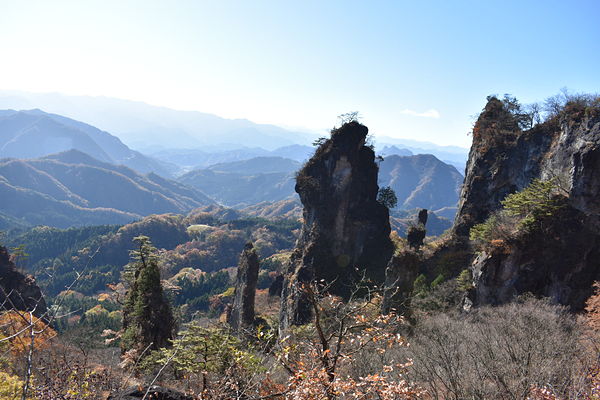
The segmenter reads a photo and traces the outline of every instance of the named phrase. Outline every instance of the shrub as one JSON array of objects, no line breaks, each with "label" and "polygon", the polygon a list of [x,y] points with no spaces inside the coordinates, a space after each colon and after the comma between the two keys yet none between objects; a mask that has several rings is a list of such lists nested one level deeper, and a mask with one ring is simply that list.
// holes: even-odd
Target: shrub
[{"label": "shrub", "polygon": [[[142,368],[152,372],[166,364],[171,365],[176,376],[186,376],[189,385],[200,385],[199,391],[224,390],[228,388],[242,390],[243,383],[253,374],[260,370],[260,360],[253,351],[251,346],[220,328],[205,328],[195,323],[187,324],[186,329],[180,332],[169,348],[163,348],[154,352],[143,362]],[[238,398],[235,394],[231,392],[232,398]]]},{"label": "shrub", "polygon": [[557,192],[558,186],[555,179],[544,181],[535,178],[526,188],[519,192],[508,195],[501,203],[506,213],[510,216],[519,218],[521,226],[527,229],[532,229],[544,218],[553,216],[564,205],[562,197],[557,196]]},{"label": "shrub", "polygon": [[394,191],[390,186],[386,186],[379,189],[377,199],[377,201],[385,206],[389,209],[395,208],[397,204],[398,200],[396,195]]},{"label": "shrub", "polygon": [[23,383],[17,376],[11,375],[5,372],[0,371],[0,399],[18,399],[21,395]]},{"label": "shrub", "polygon": [[413,294],[417,296],[426,294],[428,292],[429,288],[426,276],[423,274],[419,274],[421,275],[418,275],[413,284]]},{"label": "shrub", "polygon": [[283,340],[279,356],[291,376],[287,384],[289,392],[285,398],[295,400],[334,399],[395,400],[420,398],[423,391],[406,379],[406,371],[412,362],[401,363],[396,350],[406,347],[406,343],[399,330],[403,325],[403,320],[391,314],[383,316],[379,314],[380,306],[377,302],[379,298],[368,296],[363,299],[355,299],[345,302],[338,298],[324,293],[316,284],[303,286],[302,290],[306,293],[314,313],[314,323],[292,329],[292,335]]},{"label": "shrub", "polygon": [[465,292],[473,288],[472,276],[471,271],[467,268],[460,272],[460,273],[456,279],[457,288],[461,291]]},{"label": "shrub", "polygon": [[503,243],[512,240],[518,232],[522,231],[526,232],[544,228],[544,222],[555,215],[565,204],[565,197],[559,194],[559,187],[555,179],[544,181],[535,178],[526,188],[521,191],[507,195],[505,199],[501,201],[502,208],[488,217],[484,222],[473,226],[470,231],[470,239],[474,241],[481,247],[489,247],[496,239],[503,242],[496,242],[494,247],[499,248],[503,247]]},{"label": "shrub", "polygon": [[431,288],[434,288],[444,282],[445,278],[443,274],[439,274],[431,283]]},{"label": "shrub", "polygon": [[555,396],[573,398],[584,392],[581,377],[585,377],[586,368],[590,365],[584,356],[594,356],[585,352],[581,339],[582,333],[574,317],[563,307],[552,305],[547,301],[528,298],[511,304],[498,307],[483,307],[469,315],[451,314],[439,314],[422,319],[416,328],[411,342],[410,353],[414,360],[412,378],[427,388],[433,399],[527,399],[532,387],[546,388]]},{"label": "shrub", "polygon": [[464,291],[461,291],[458,287],[457,279],[452,279],[447,281],[439,283],[434,286],[425,286],[425,290],[415,294],[411,300],[411,310],[413,314],[418,320],[420,316],[436,313],[449,312],[459,309],[464,298]]}]

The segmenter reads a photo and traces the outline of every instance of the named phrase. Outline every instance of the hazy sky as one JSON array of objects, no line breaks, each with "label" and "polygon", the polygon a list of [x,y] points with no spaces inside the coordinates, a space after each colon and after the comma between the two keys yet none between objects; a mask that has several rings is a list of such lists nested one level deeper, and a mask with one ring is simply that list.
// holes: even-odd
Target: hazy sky
[{"label": "hazy sky", "polygon": [[0,0],[0,89],[118,97],[179,109],[204,111],[230,118],[247,118],[256,122],[323,130],[335,125],[337,114],[358,109],[366,123],[375,134],[468,146],[471,117],[483,107],[486,95],[511,93],[524,102],[540,101],[566,87],[574,91],[598,92],[600,87],[600,1],[378,1],[320,0],[226,1],[35,1]]}]

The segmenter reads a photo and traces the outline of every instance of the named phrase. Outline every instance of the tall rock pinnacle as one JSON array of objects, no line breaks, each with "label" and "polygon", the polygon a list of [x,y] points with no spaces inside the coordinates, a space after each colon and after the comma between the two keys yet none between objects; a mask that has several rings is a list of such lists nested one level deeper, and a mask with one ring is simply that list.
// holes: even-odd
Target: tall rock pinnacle
[{"label": "tall rock pinnacle", "polygon": [[353,282],[358,281],[363,275],[377,284],[383,283],[386,265],[394,249],[390,239],[389,210],[377,201],[378,188],[377,181],[378,168],[373,149],[365,144],[368,128],[353,120],[332,131],[331,137],[319,146],[314,155],[298,173],[295,186],[304,207],[302,230],[289,264],[283,288],[280,324],[282,331],[294,324],[303,324],[311,319],[310,306],[301,289],[302,284],[316,280],[324,280],[329,286],[329,292],[346,297],[350,294]]},{"label": "tall rock pinnacle", "polygon": [[237,274],[234,300],[230,316],[229,321],[233,329],[238,331],[244,328],[253,327],[255,316],[255,298],[259,269],[259,261],[257,253],[253,247],[252,243],[247,243],[244,248],[240,256]]}]

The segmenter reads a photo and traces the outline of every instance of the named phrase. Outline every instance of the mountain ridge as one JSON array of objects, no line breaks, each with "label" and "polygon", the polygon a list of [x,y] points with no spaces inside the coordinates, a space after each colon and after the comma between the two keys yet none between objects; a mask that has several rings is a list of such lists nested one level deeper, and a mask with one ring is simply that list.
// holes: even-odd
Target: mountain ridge
[{"label": "mountain ridge", "polygon": [[153,159],[129,148],[117,137],[86,123],[78,121],[56,114],[48,113],[38,109],[17,111],[13,110],[4,110],[0,115],[0,157],[9,157],[30,159],[69,150],[73,148],[81,151],[100,161],[125,165],[143,173],[156,172],[169,177],[175,172],[175,168],[164,162]]},{"label": "mountain ridge", "polygon": [[97,160],[88,155],[77,150],[69,151],[35,159],[0,159],[0,190],[7,201],[2,202],[0,212],[32,225],[41,224],[62,227],[73,225],[119,223],[126,223],[150,214],[170,212],[186,212],[197,207],[215,202],[200,191],[161,177],[155,174],[142,175],[124,166],[117,166]]},{"label": "mountain ridge", "polygon": [[289,130],[274,125],[254,123],[246,119],[228,119],[212,114],[195,111],[180,111],[141,102],[107,97],[70,96],[53,93],[31,93],[15,91],[0,91],[0,108],[40,108],[78,120],[83,120],[106,131],[113,132],[126,143],[139,149],[153,145],[164,146],[164,137],[169,137],[169,146],[192,147],[229,143],[257,145],[269,149],[300,143],[308,144],[317,136],[309,133]]}]

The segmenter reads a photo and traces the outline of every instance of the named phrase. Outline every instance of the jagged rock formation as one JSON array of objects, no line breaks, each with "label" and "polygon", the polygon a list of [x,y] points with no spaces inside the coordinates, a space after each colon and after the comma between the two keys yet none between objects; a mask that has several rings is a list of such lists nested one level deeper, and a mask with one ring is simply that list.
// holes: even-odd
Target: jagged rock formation
[{"label": "jagged rock formation", "polygon": [[543,232],[524,232],[504,248],[491,249],[478,255],[471,266],[475,285],[475,304],[499,304],[509,301],[516,295],[528,292],[547,297],[560,304],[568,305],[574,310],[582,310],[586,300],[592,293],[592,283],[600,278],[600,235],[592,230],[586,221],[587,215],[571,207],[567,206],[551,219]]},{"label": "jagged rock formation", "polygon": [[382,305],[381,309],[384,314],[394,311],[400,314],[404,314],[408,310],[411,292],[413,288],[413,284],[423,266],[424,259],[423,254],[419,249],[423,244],[423,240],[426,235],[425,227],[428,217],[428,212],[425,208],[418,212],[416,226],[411,226],[408,231],[407,237],[408,247],[396,250],[393,255],[388,264],[385,273],[385,280]]},{"label": "jagged rock formation", "polygon": [[378,191],[377,178],[378,168],[375,162],[373,150],[364,143],[369,129],[357,122],[350,122],[332,131],[331,138],[322,143],[313,156],[299,172],[297,176],[295,189],[299,194],[304,207],[302,231],[291,258],[283,288],[280,327],[283,331],[293,324],[303,324],[310,320],[311,314],[309,305],[300,288],[301,284],[315,280],[324,280],[331,285],[329,290],[336,295],[348,296],[352,282],[360,278],[363,272],[374,281],[380,283],[384,281],[385,267],[392,254],[393,246],[389,238],[390,229],[388,208],[376,201]]},{"label": "jagged rock formation", "polygon": [[251,243],[247,243],[241,253],[238,267],[233,305],[229,317],[229,322],[234,330],[237,331],[253,326],[255,318],[255,298],[259,269],[259,261],[258,256]]},{"label": "jagged rock formation", "polygon": [[428,213],[426,209],[422,209],[418,214],[418,220],[416,225],[410,226],[407,232],[407,237],[408,245],[412,248],[418,250],[423,244],[424,239],[426,235],[426,231],[425,227],[427,222],[428,217]]},{"label": "jagged rock formation", "polygon": [[421,252],[412,248],[406,248],[395,252],[390,260],[386,269],[386,275],[383,298],[381,308],[383,315],[393,311],[402,316],[409,309],[410,295],[413,288],[413,284],[418,275],[423,263],[423,256]]},{"label": "jagged rock formation", "polygon": [[38,317],[44,317],[47,310],[46,304],[39,287],[37,285],[33,276],[29,275],[26,276],[17,270],[16,266],[10,259],[9,253],[5,247],[0,246],[0,310],[7,310],[14,309],[22,311],[32,311]]},{"label": "jagged rock formation", "polygon": [[418,214],[417,219],[418,219],[418,223],[423,225],[424,226],[426,225],[428,218],[428,210],[426,209],[421,209]]},{"label": "jagged rock formation", "polygon": [[468,237],[470,228],[474,225],[482,222],[494,211],[500,208],[500,202],[508,195],[526,187],[533,178],[540,175],[541,158],[546,154],[552,141],[552,137],[538,127],[535,131],[522,135],[516,119],[499,99],[492,97],[488,102],[477,120],[473,130],[473,141],[469,155],[463,187],[453,230],[459,236]]},{"label": "jagged rock formation", "polygon": [[597,104],[568,103],[558,115],[526,131],[520,130],[517,118],[500,99],[491,98],[476,122],[473,132],[473,142],[467,166],[465,180],[453,231],[457,238],[467,238],[472,225],[483,221],[501,207],[501,201],[509,194],[523,189],[535,178],[544,180],[555,179],[566,196],[566,206],[546,222],[546,230],[520,234],[495,250],[490,250],[478,256],[472,267],[475,287],[474,296],[475,304],[499,303],[510,299],[515,295],[527,292],[550,297],[555,301],[577,310],[582,308],[585,300],[592,292],[592,282],[600,278],[600,263],[599,252],[600,236],[600,109]]}]

